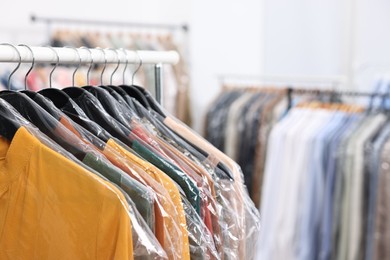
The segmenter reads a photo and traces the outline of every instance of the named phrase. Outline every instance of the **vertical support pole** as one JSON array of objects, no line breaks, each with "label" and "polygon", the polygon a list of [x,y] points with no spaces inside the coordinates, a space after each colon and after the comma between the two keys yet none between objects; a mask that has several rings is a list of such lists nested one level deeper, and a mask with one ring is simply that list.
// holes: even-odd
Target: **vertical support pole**
[{"label": "vertical support pole", "polygon": [[155,64],[154,70],[155,74],[155,93],[157,102],[161,105],[163,105],[163,99],[162,101],[163,91],[163,87],[162,68],[162,63],[157,63],[159,64]]}]

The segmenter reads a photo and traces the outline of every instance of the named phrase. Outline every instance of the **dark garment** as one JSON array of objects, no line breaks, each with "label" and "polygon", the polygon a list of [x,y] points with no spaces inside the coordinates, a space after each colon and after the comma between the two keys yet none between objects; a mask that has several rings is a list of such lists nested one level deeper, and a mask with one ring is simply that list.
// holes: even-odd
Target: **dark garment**
[{"label": "dark garment", "polygon": [[274,100],[267,102],[266,106],[261,106],[258,111],[259,113],[258,131],[255,140],[256,148],[255,146],[254,159],[255,157],[252,181],[252,190],[251,197],[256,206],[260,206],[263,182],[264,171],[265,171],[266,154],[268,143],[268,138],[271,131],[273,125],[278,119],[274,118],[274,111],[275,107],[279,105],[284,101],[285,97],[284,91],[280,91],[275,94]]},{"label": "dark garment", "polygon": [[153,196],[150,190],[137,181],[133,179],[123,172],[118,168],[114,166],[109,163],[103,161],[95,155],[88,153],[82,162],[86,165],[97,171],[99,173],[113,183],[119,186],[123,191],[127,193],[135,204],[137,209],[151,230],[154,232],[155,223],[154,202]]},{"label": "dark garment", "polygon": [[152,152],[140,143],[137,141],[133,141],[131,148],[143,158],[161,170],[165,173],[174,181],[179,185],[185,194],[187,198],[198,214],[200,215],[200,194],[199,190],[190,178],[178,168],[176,166]]},{"label": "dark garment", "polygon": [[390,139],[387,139],[386,143],[384,144],[382,153],[381,154],[381,163],[379,171],[378,181],[377,198],[375,210],[375,217],[374,234],[372,244],[372,259],[377,260],[390,259],[390,249],[389,245],[390,229],[390,222],[389,218],[390,210],[390,197],[389,192],[390,188]]},{"label": "dark garment", "polygon": [[367,144],[366,150],[368,163],[366,168],[367,172],[368,194],[367,196],[368,200],[367,211],[368,215],[366,237],[366,259],[373,259],[373,249],[375,233],[376,208],[377,198],[378,196],[379,176],[381,164],[381,154],[385,143],[390,135],[390,124],[387,124],[382,130],[378,136],[373,138],[371,144]]},{"label": "dark garment", "polygon": [[243,92],[237,91],[232,92],[227,92],[223,94],[216,102],[214,107],[208,112],[206,118],[207,122],[206,135],[206,139],[217,148],[222,151],[224,151],[225,146],[224,142],[226,129],[226,124],[230,105],[239,98],[241,97]]},{"label": "dark garment", "polygon": [[238,126],[238,155],[237,162],[240,166],[244,175],[244,182],[247,187],[249,194],[252,194],[252,185],[254,162],[256,159],[254,155],[255,153],[257,135],[259,130],[260,110],[259,108],[255,113],[248,113],[252,107],[257,105],[258,103],[262,103],[266,97],[262,94],[258,93],[249,99],[248,103],[243,107],[240,113],[242,115],[239,119]]}]

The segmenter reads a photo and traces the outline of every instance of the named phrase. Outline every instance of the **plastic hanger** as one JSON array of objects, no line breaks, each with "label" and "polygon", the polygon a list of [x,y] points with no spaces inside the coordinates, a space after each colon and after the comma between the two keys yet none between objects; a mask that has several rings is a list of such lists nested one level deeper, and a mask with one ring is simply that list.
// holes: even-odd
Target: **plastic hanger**
[{"label": "plastic hanger", "polygon": [[[8,91],[0,92],[0,98],[6,101],[16,109],[22,116],[33,124],[42,132],[48,136],[58,144],[69,152],[76,156],[77,158],[82,160],[85,156],[84,152],[60,137],[56,133],[56,129],[59,123],[58,118],[54,118],[36,103],[25,94],[18,92]],[[34,55],[31,49],[32,48],[28,48],[31,52],[34,57]],[[32,70],[30,69],[26,76]]]},{"label": "plastic hanger", "polygon": [[[128,126],[131,119],[135,114],[131,115],[130,109],[126,111],[126,108],[121,105],[109,92],[102,88],[89,86],[82,87],[83,88],[97,98],[107,113],[114,118],[119,122],[125,126]],[[113,76],[120,64],[119,55],[118,57],[118,62],[117,66],[114,71],[110,77],[111,81],[112,81]],[[107,62],[106,56],[104,50],[102,50],[104,54],[105,60]]]},{"label": "plastic hanger", "polygon": [[142,92],[138,90],[138,89],[134,84],[134,79],[136,74],[142,66],[143,62],[141,57],[139,56],[138,52],[136,52],[139,58],[139,63],[137,69],[133,72],[132,77],[132,82],[130,86],[128,85],[122,85],[118,86],[121,87],[126,93],[128,95],[137,100],[145,107],[149,109],[150,107],[150,105],[148,101],[145,97]]},{"label": "plastic hanger", "polygon": [[[9,141],[13,141],[12,140],[17,131],[22,125],[15,114],[12,110],[13,109],[8,108],[7,105],[2,102],[0,102],[0,136],[4,137],[5,138]],[[17,71],[20,66],[21,62],[21,57],[20,53],[16,47],[14,45],[6,43],[2,43],[1,45],[6,45],[12,47],[17,53],[19,61],[18,65],[15,68],[10,74],[8,79],[7,88],[8,86],[8,91],[10,91],[10,87],[12,75]]]},{"label": "plastic hanger", "polygon": [[[126,144],[131,146],[131,141],[128,137],[130,134],[130,130],[113,118],[106,112],[101,104],[98,99],[83,88],[75,87],[69,87],[62,90],[64,92],[72,99],[85,114],[87,118],[97,123],[98,124],[109,133],[116,137]],[[101,82],[103,79],[103,75],[106,66],[106,62],[105,62],[101,77]],[[61,110],[66,109],[64,106]]]},{"label": "plastic hanger", "polygon": [[[46,98],[50,100],[55,107],[60,110],[64,113],[75,122],[83,127],[92,133],[100,139],[105,142],[106,142],[110,139],[110,135],[96,123],[90,120],[81,108],[64,92],[58,89],[51,88],[51,81],[52,75],[54,71],[58,65],[59,61],[59,57],[55,50],[52,49],[57,57],[57,62],[54,67],[50,74],[50,88],[39,91],[39,94]],[[93,64],[93,59],[90,67],[91,68]]]},{"label": "plastic hanger", "polygon": [[[25,94],[44,109],[49,113],[55,118],[59,121],[60,116],[59,115],[48,102],[44,97],[37,93],[33,91],[27,90],[27,80],[29,73],[33,70],[35,62],[35,58],[32,50],[29,46],[22,44],[18,46],[23,46],[29,49],[32,55],[32,61],[30,69],[26,73],[24,82],[25,84],[25,90],[21,91],[21,92]],[[51,78],[50,80],[50,87],[51,85]],[[57,60],[57,65],[58,63],[58,58]],[[53,47],[48,47],[51,48]]]}]

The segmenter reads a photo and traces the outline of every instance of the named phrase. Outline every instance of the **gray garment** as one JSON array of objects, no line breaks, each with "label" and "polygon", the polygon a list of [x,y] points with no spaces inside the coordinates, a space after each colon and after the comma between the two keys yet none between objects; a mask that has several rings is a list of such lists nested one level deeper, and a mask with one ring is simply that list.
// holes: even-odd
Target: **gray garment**
[{"label": "gray garment", "polygon": [[384,145],[386,141],[390,136],[390,123],[387,123],[378,136],[373,140],[373,144],[369,147],[367,147],[367,153],[369,154],[368,177],[368,201],[367,210],[368,218],[367,222],[366,243],[366,255],[365,259],[368,260],[374,259],[372,257],[373,251],[374,231],[376,214],[375,213],[377,197],[378,182],[380,167],[381,153]]},{"label": "gray garment", "polygon": [[354,163],[353,159],[356,147],[356,141],[358,140],[359,136],[364,130],[366,126],[370,124],[373,119],[371,116],[365,118],[357,128],[346,138],[345,143],[345,148],[343,157],[344,161],[342,167],[342,172],[344,180],[343,184],[341,200],[340,203],[341,203],[340,226],[340,232],[338,244],[339,244],[339,248],[338,252],[337,259],[342,260],[346,260],[348,257],[348,242],[350,238],[349,235],[349,220],[351,208],[350,202],[351,198],[352,181],[354,173]]},{"label": "gray garment", "polygon": [[375,214],[375,225],[373,239],[373,259],[381,260],[390,258],[390,249],[389,245],[390,235],[390,222],[389,218],[390,212],[390,149],[390,139],[388,139],[383,148],[381,156],[381,163],[378,182],[378,187],[377,194],[378,192]]},{"label": "gray garment", "polygon": [[364,147],[366,142],[368,141],[380,131],[386,120],[386,116],[380,114],[375,116],[369,124],[364,125],[363,130],[356,139],[353,160],[353,169],[350,181],[351,185],[350,198],[349,202],[350,204],[350,208],[348,220],[349,228],[348,255],[348,259],[354,260],[355,259],[364,259],[364,247],[363,240],[365,233],[365,229],[366,213],[363,209],[365,208],[364,185],[364,168],[365,164],[364,155]]},{"label": "gray garment", "polygon": [[332,233],[332,246],[331,259],[335,259],[337,258],[340,245],[339,244],[341,223],[342,207],[341,201],[342,201],[344,185],[344,172],[343,165],[345,164],[346,152],[346,148],[350,137],[360,125],[364,118],[360,118],[348,125],[348,130],[344,131],[343,135],[340,140],[340,144],[336,151],[336,161],[335,178],[334,183],[335,183],[333,200]]}]

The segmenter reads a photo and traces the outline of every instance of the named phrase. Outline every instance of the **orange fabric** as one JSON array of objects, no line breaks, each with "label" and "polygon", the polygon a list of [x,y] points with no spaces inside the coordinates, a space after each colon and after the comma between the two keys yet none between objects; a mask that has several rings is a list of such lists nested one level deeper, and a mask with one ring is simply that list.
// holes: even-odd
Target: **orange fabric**
[{"label": "orange fabric", "polygon": [[[103,151],[97,148],[96,151],[100,153],[106,157],[111,163],[125,172],[131,177],[135,179],[141,183],[152,188],[155,191],[154,204],[155,224],[154,229],[154,234],[157,239],[160,243],[162,247],[166,249],[172,247],[172,240],[170,235],[175,236],[179,236],[179,234],[172,231],[169,235],[165,230],[166,221],[163,216],[167,216],[166,212],[170,212],[170,216],[174,218],[172,208],[174,208],[173,203],[168,199],[167,199],[169,195],[164,192],[163,187],[156,182],[146,173],[140,168],[135,166],[132,162],[129,163],[127,159],[122,157],[122,155],[115,150],[110,147],[105,146],[107,147]],[[82,137],[80,133],[74,127],[65,117],[61,117],[59,121],[69,130],[80,138],[80,140],[84,142],[91,147],[96,148],[90,142],[86,142]],[[145,181],[144,179],[149,180]],[[172,205],[171,207],[168,205]],[[167,252],[169,251],[165,250]]]},{"label": "orange fabric", "polygon": [[[181,230],[181,239],[175,239],[173,236],[173,241],[177,241],[173,250],[167,250],[168,256],[171,260],[172,254],[180,253],[179,259],[190,259],[189,243],[187,227],[184,209],[182,204],[179,190],[174,182],[163,172],[151,164],[139,158],[111,139],[106,144],[107,149],[103,153],[108,157],[110,157],[108,150],[113,149],[129,162],[136,165],[145,171],[155,181],[164,187],[175,206],[173,210],[168,203],[163,203],[164,211],[166,212],[156,211],[162,213],[160,217],[164,222],[169,232],[174,229],[174,221]],[[120,168],[125,167],[123,160],[112,158]],[[177,219],[173,218],[170,213],[176,211],[178,215]],[[159,229],[158,236],[163,239],[165,235],[160,231],[163,229]],[[148,177],[142,176],[144,181],[151,183]],[[156,215],[156,222],[160,221]]]},{"label": "orange fabric", "polygon": [[80,134],[73,126],[65,117],[61,117],[59,120],[59,122],[63,125],[74,134],[82,140],[82,136]]},{"label": "orange fabric", "polygon": [[210,229],[211,226],[211,234],[216,233],[219,238],[216,244],[217,247],[221,247],[222,241],[222,236],[219,224],[219,219],[220,217],[218,213],[216,202],[216,193],[214,183],[214,181],[207,171],[199,166],[189,158],[182,153],[181,153],[173,147],[159,140],[159,143],[161,147],[165,148],[168,154],[168,150],[173,153],[186,163],[188,167],[190,167],[198,176],[202,178],[202,188],[208,190],[207,194],[211,197],[207,201],[207,210],[211,207],[212,211],[208,210],[204,213],[210,215],[205,217],[206,226]]},{"label": "orange fabric", "polygon": [[126,209],[128,205],[123,195],[112,185],[44,145],[23,127],[16,132],[11,144],[0,138],[0,259],[133,259],[133,245],[130,218]]}]

